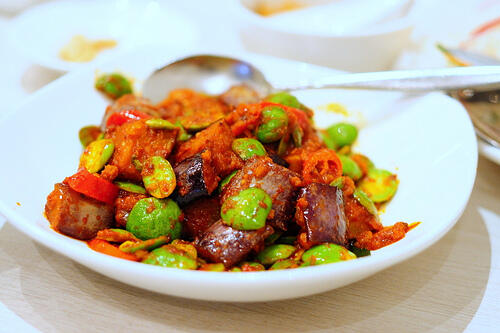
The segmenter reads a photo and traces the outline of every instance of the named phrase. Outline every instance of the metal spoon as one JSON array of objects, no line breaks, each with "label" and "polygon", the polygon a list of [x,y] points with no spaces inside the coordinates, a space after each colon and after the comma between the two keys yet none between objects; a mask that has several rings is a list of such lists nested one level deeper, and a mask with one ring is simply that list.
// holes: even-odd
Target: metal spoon
[{"label": "metal spoon", "polygon": [[[475,91],[471,89],[465,89],[449,93],[451,96],[459,100],[467,110],[475,128],[478,137],[484,142],[495,147],[500,148],[500,90]],[[483,66],[500,65],[500,60],[481,54],[474,53],[467,50],[450,48],[440,45],[439,49],[446,54],[447,53],[467,64],[477,66]]]},{"label": "metal spoon", "polygon": [[481,139],[487,143],[496,147],[500,148],[500,90],[482,91],[480,92],[467,89],[451,93],[451,96],[459,100],[467,110],[472,121],[477,135]]},{"label": "metal spoon", "polygon": [[[340,74],[327,76],[310,81],[302,81],[298,84],[293,86],[273,87],[259,70],[247,62],[228,57],[209,55],[197,55],[178,60],[155,71],[145,82],[143,86],[143,95],[156,103],[164,99],[169,91],[180,88],[188,88],[214,95],[222,93],[232,85],[245,84],[252,88],[263,97],[275,91],[286,91],[304,89],[331,88],[346,88],[390,90],[413,92],[420,92],[442,90],[450,93],[465,89],[472,89],[476,91],[500,89],[500,66],[476,66],[420,70],[393,71],[366,73]],[[499,137],[491,139],[500,143]]]}]

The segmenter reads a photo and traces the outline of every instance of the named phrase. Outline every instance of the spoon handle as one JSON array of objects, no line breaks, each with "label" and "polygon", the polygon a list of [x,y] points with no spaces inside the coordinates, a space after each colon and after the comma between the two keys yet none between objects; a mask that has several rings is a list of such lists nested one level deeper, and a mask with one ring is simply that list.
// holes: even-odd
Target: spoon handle
[{"label": "spoon handle", "polygon": [[325,88],[349,88],[404,91],[417,92],[434,91],[438,90],[451,91],[469,88],[474,88],[487,89],[500,87],[500,66],[471,66],[469,67],[461,67],[434,69],[393,71],[362,73],[340,74],[325,77],[311,81],[304,81],[293,87],[274,87],[278,90],[291,90]]}]

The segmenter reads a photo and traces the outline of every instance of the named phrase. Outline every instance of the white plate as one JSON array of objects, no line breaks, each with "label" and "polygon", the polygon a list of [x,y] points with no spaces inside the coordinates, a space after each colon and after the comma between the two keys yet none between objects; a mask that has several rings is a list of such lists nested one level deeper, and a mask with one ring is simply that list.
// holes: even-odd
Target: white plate
[{"label": "white plate", "polygon": [[[11,24],[9,40],[24,56],[36,63],[54,69],[62,71],[68,71],[81,68],[92,62],[107,58],[112,59],[120,52],[160,41],[164,44],[180,48],[187,46],[191,46],[198,41],[199,33],[192,21],[174,9],[169,7],[165,2],[134,0],[115,0],[111,1],[89,0],[61,0],[39,5],[29,9],[14,19]],[[69,62],[59,58],[59,52],[70,40],[75,35],[82,35],[90,39],[112,39],[118,42],[115,48],[102,51],[93,61],[85,63]]]},{"label": "white plate", "polygon": [[[224,273],[193,271],[157,267],[113,258],[90,250],[84,243],[54,232],[42,214],[46,197],[56,183],[75,172],[81,150],[77,135],[78,129],[86,124],[99,123],[107,103],[103,97],[93,89],[94,70],[88,69],[67,75],[40,90],[0,124],[0,150],[4,153],[0,167],[0,210],[12,224],[38,242],[100,273],[129,284],[161,293],[197,299],[227,301],[266,301],[304,296],[337,288],[362,279],[419,253],[442,237],[454,224],[464,210],[474,182],[477,160],[477,144],[473,129],[465,111],[459,103],[439,93],[417,96],[410,96],[389,92],[344,91],[328,90],[303,91],[296,94],[303,102],[313,107],[332,102],[340,102],[356,115],[362,113],[363,128],[360,134],[357,150],[370,156],[378,166],[397,172],[400,180],[399,190],[381,218],[386,226],[399,221],[423,221],[420,225],[399,242],[377,251],[370,256],[351,261],[320,266],[289,270],[248,273]],[[297,80],[331,74],[332,70],[296,62],[248,54],[237,54],[242,58],[258,66],[273,83],[292,83]],[[131,74],[140,81],[155,68],[182,55],[170,53],[164,49],[144,49],[114,60],[110,64],[99,66],[102,71],[120,69]],[[324,126],[335,121],[333,115],[319,112],[317,122]],[[191,53],[215,53],[209,50],[195,50]]]}]

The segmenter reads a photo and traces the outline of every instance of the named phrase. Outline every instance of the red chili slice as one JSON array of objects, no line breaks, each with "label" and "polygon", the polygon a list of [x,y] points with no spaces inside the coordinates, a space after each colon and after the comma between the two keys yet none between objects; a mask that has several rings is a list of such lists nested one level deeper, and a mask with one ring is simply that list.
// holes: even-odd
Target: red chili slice
[{"label": "red chili slice", "polygon": [[87,170],[82,168],[74,175],[66,178],[64,182],[68,184],[72,189],[78,192],[87,196],[95,199],[109,204],[113,204],[118,194],[119,190],[117,186],[110,182],[106,180],[88,172]]},{"label": "red chili slice", "polygon": [[129,253],[123,252],[117,247],[104,240],[97,239],[93,239],[88,242],[88,246],[93,250],[97,252],[123,259],[128,260],[135,261],[139,261],[138,257],[133,254]]},{"label": "red chili slice", "polygon": [[150,115],[135,109],[130,109],[128,110],[123,110],[119,112],[115,113],[112,114],[108,119],[106,123],[107,128],[109,126],[116,125],[118,126],[130,121],[150,118]]}]

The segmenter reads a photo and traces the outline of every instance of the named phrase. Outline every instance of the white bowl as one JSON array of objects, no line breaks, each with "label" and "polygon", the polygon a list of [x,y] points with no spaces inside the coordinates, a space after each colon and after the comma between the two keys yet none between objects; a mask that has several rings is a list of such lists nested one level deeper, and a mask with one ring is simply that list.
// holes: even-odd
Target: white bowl
[{"label": "white bowl", "polygon": [[[69,71],[81,68],[104,59],[113,59],[118,53],[149,44],[161,42],[165,45],[178,48],[191,45],[199,40],[199,32],[191,20],[165,2],[133,0],[112,0],[108,1],[92,0],[59,0],[38,5],[28,9],[12,20],[9,31],[9,41],[18,50],[20,54],[34,62],[49,68],[61,71]],[[63,60],[59,56],[60,50],[76,35],[82,35],[92,40],[99,39],[111,39],[117,42],[116,48],[101,51],[95,59],[89,62],[72,62]]]},{"label": "white bowl", "polygon": [[[409,7],[403,9],[403,14],[386,21],[360,29],[344,32],[339,32],[317,31],[306,29],[308,22],[300,22],[299,27],[292,25],[284,26],[271,21],[272,18],[264,17],[257,14],[251,9],[257,0],[241,0],[235,7],[235,11],[242,21],[240,33],[244,47],[249,51],[302,61],[343,70],[360,72],[386,70],[390,68],[403,48],[408,46],[413,23],[408,12],[412,1],[401,0]],[[369,10],[360,14],[369,17]],[[356,16],[361,13],[351,13]],[[300,21],[300,15],[296,16]]]},{"label": "white bowl", "polygon": [[[392,92],[321,90],[302,91],[295,93],[304,103],[318,110],[316,123],[326,126],[338,120],[331,113],[319,111],[321,105],[337,101],[346,106],[356,120],[362,116],[361,130],[356,150],[371,157],[377,166],[397,172],[400,182],[398,192],[381,217],[384,225],[391,225],[398,221],[423,221],[420,225],[409,233],[403,240],[372,253],[370,257],[339,263],[289,270],[240,273],[190,271],[160,267],[122,260],[92,251],[82,242],[54,232],[42,214],[46,197],[56,183],[75,172],[81,150],[77,135],[82,126],[99,122],[107,104],[106,98],[93,89],[95,67],[70,73],[41,89],[0,123],[0,150],[3,154],[0,169],[0,212],[17,228],[38,242],[100,273],[128,284],[165,294],[198,299],[224,301],[266,301],[304,296],[337,288],[362,279],[419,253],[441,238],[454,224],[464,210],[474,183],[477,160],[477,143],[471,123],[465,111],[457,101],[439,93],[409,96]],[[272,83],[294,83],[302,78],[310,79],[333,74],[332,70],[297,62],[249,54],[232,54],[254,64],[263,71]],[[145,48],[97,67],[101,72],[120,69],[133,75],[139,82],[155,69],[167,62],[185,55],[164,49]],[[191,54],[216,54],[214,50],[192,50]]]}]

